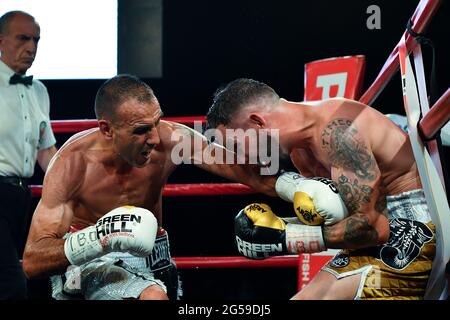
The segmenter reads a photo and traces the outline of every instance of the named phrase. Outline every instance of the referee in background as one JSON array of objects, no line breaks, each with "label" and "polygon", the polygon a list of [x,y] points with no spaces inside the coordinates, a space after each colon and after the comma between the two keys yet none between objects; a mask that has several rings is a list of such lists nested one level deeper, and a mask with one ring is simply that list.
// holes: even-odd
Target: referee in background
[{"label": "referee in background", "polygon": [[27,13],[20,11],[13,11],[3,14],[0,18],[0,173],[0,299],[27,299],[27,282],[20,261],[26,236],[26,229],[31,201],[31,192],[29,188],[29,178],[33,176],[36,160],[45,172],[51,159],[57,150],[55,146],[56,141],[50,125],[49,113],[50,107],[48,92],[45,86],[39,80],[33,80],[33,76],[25,76],[26,72],[31,66],[34,61],[40,36],[40,27],[33,17]]}]

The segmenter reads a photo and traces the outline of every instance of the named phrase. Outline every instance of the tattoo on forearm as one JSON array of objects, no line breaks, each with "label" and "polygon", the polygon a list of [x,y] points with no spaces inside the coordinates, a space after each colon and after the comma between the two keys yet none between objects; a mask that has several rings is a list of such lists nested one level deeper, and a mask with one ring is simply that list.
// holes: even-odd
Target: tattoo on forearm
[{"label": "tattoo on forearm", "polygon": [[357,212],[360,208],[360,203],[370,203],[370,198],[373,192],[373,188],[367,185],[363,184],[359,185],[358,179],[354,179],[352,183],[349,178],[343,175],[338,178],[338,182],[336,184],[340,194],[349,212],[353,213]]},{"label": "tattoo on forearm", "polygon": [[378,239],[378,233],[369,223],[368,217],[363,214],[356,214],[350,217],[349,217],[346,223],[344,236],[344,240],[353,244],[362,245],[367,244],[371,244]]},{"label": "tattoo on forearm", "polygon": [[352,125],[352,121],[348,119],[334,119],[326,126],[322,132],[322,146],[326,148],[333,164],[355,172],[356,176],[361,179],[372,180],[376,179],[375,164],[376,162],[373,156],[369,151],[365,143],[359,139],[357,137],[358,130]]},{"label": "tattoo on forearm", "polygon": [[324,225],[322,229],[323,234],[323,238],[327,247],[331,248],[330,245],[330,243],[335,242],[339,237],[338,232],[336,229],[336,225]]},{"label": "tattoo on forearm", "polygon": [[375,204],[375,210],[380,213],[384,215],[384,216],[388,216],[387,204],[386,195],[384,194],[380,194]]}]

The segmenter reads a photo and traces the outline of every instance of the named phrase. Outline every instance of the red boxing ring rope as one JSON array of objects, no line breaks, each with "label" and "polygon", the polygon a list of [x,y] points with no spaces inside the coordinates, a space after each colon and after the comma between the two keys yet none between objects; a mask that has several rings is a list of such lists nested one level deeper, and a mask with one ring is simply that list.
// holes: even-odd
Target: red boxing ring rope
[{"label": "red boxing ring rope", "polygon": [[[182,196],[208,196],[231,195],[244,195],[255,194],[258,192],[245,185],[238,183],[199,183],[197,184],[167,184],[164,188],[163,192],[163,196],[169,197]],[[42,192],[42,185],[31,185],[32,196],[36,197],[41,196]]]},{"label": "red boxing ring rope", "polygon": [[[98,126],[98,121],[95,119],[84,119],[82,120],[52,120],[51,122],[52,130],[56,133],[71,133],[85,130],[93,128]],[[202,124],[206,122],[204,116],[187,116],[185,117],[163,117],[162,119],[164,120],[176,122],[189,126],[193,126],[194,122],[199,120]]]},{"label": "red boxing ring rope", "polygon": [[427,140],[433,139],[437,133],[450,119],[450,87],[439,99],[433,106],[420,122],[418,126],[423,138]]},{"label": "red boxing ring rope", "polygon": [[175,257],[174,259],[177,265],[177,268],[184,269],[205,269],[236,268],[267,268],[265,267],[281,268],[298,267],[299,259],[297,255],[291,255],[287,256],[280,256],[268,258],[264,260],[250,260],[244,257],[221,257],[217,256],[211,257]]}]

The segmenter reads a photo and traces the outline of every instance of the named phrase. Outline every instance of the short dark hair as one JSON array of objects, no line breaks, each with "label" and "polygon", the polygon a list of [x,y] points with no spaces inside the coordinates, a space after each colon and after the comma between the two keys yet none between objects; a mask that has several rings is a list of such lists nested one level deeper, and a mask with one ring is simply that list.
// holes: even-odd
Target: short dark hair
[{"label": "short dark hair", "polygon": [[35,18],[31,15],[23,11],[15,10],[16,11],[11,11],[7,12],[0,17],[0,34],[4,34],[7,33],[9,25],[11,21],[15,16],[19,15],[23,15],[32,18],[34,22],[35,20]]},{"label": "short dark hair", "polygon": [[156,100],[153,90],[145,83],[135,76],[127,74],[120,74],[110,79],[103,83],[96,94],[95,105],[95,113],[98,120],[105,117],[113,119],[119,106],[128,100],[135,99],[141,103],[150,103]]},{"label": "short dark hair", "polygon": [[213,103],[206,116],[209,128],[215,128],[220,124],[225,125],[229,124],[235,114],[244,107],[257,102],[261,99],[269,99],[275,102],[279,97],[275,91],[269,86],[264,83],[252,79],[240,78],[229,83],[224,87],[218,89],[214,94]]}]

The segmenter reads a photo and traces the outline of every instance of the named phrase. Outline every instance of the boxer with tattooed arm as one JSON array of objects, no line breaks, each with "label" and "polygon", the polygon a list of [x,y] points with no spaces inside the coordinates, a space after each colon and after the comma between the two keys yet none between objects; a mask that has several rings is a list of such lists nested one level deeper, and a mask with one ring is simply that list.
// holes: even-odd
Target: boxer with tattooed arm
[{"label": "boxer with tattooed arm", "polygon": [[[229,129],[278,130],[278,135],[272,137],[279,146],[280,163],[291,161],[302,175],[286,172],[277,179],[276,190],[280,197],[294,203],[294,209],[299,219],[282,219],[276,216],[270,207],[264,204],[249,205],[236,216],[235,232],[238,249],[242,254],[250,258],[262,258],[277,254],[315,252],[330,248],[343,249],[316,276],[307,287],[296,294],[292,299],[423,299],[435,252],[435,227],[431,220],[408,135],[377,110],[353,100],[341,98],[307,102],[291,102],[279,97],[273,89],[264,83],[249,79],[237,79],[217,91],[207,117],[209,127],[218,129],[225,137]],[[319,183],[335,187],[349,213],[344,212],[338,198],[330,200],[333,205],[324,209],[322,198],[329,198],[329,191]],[[314,194],[312,206],[308,202],[308,194]],[[237,145],[243,145],[242,141],[233,141]],[[242,152],[253,152],[248,148]]]}]

